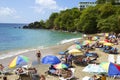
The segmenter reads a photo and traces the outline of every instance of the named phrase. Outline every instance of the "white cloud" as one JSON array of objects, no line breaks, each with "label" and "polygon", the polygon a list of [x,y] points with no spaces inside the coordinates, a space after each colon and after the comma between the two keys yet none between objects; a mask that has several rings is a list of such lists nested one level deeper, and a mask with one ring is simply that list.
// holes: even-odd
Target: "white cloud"
[{"label": "white cloud", "polygon": [[67,9],[59,6],[58,6],[55,0],[35,0],[35,4],[37,4],[32,8],[36,9],[34,10],[40,13],[43,13],[44,15],[45,11],[51,10],[52,11],[58,11]]},{"label": "white cloud", "polygon": [[10,16],[16,13],[15,9],[13,9],[6,7],[0,7],[0,16]]},{"label": "white cloud", "polygon": [[55,0],[35,0],[35,3],[44,8],[55,9],[57,9],[58,8],[57,4]]}]

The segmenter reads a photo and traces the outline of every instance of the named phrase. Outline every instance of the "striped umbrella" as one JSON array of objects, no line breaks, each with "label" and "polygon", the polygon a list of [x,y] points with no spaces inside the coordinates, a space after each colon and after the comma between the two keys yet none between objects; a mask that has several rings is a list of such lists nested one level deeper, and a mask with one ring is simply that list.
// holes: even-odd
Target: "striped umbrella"
[{"label": "striped umbrella", "polygon": [[10,62],[8,66],[10,67],[8,68],[20,67],[27,64],[29,60],[28,57],[20,55],[18,56],[17,56]]},{"label": "striped umbrella", "polygon": [[66,64],[61,63],[53,65],[55,67],[53,68],[60,69],[68,68],[68,65]]}]

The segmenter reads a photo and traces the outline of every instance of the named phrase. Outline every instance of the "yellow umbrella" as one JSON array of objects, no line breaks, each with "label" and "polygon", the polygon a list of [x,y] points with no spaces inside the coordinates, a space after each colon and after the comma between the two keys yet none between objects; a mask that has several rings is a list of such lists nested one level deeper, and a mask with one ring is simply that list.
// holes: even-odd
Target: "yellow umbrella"
[{"label": "yellow umbrella", "polygon": [[70,54],[78,54],[83,52],[77,49],[72,49],[67,52]]},{"label": "yellow umbrella", "polygon": [[85,40],[83,43],[83,45],[86,45],[91,43],[91,41],[89,40]]},{"label": "yellow umbrella", "polygon": [[105,44],[104,42],[104,45],[109,46],[113,46],[113,44],[111,43],[106,42]]}]

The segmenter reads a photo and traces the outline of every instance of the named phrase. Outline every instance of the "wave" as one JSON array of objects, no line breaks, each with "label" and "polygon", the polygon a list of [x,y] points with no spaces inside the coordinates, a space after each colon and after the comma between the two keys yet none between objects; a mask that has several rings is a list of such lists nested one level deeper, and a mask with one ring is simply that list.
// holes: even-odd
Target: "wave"
[{"label": "wave", "polygon": [[11,51],[10,52],[8,51],[5,55],[4,51],[3,54],[0,54],[0,59],[3,59],[15,56],[25,53],[32,51],[38,50],[39,49],[43,49],[45,47],[42,46],[38,46],[40,47],[29,49],[23,49],[25,50],[21,49],[23,50]]},{"label": "wave", "polygon": [[63,44],[73,41],[78,41],[79,39],[83,39],[81,38],[74,38],[70,39],[67,39],[63,40],[56,44]]}]

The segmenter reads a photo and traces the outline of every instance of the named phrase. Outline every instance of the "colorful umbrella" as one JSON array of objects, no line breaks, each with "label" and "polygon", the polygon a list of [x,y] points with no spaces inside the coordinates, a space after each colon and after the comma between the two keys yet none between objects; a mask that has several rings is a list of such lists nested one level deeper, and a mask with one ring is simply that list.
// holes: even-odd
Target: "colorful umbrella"
[{"label": "colorful umbrella", "polygon": [[20,55],[18,56],[17,56],[10,62],[9,67],[9,68],[20,67],[27,64],[29,60],[28,57]]},{"label": "colorful umbrella", "polygon": [[90,64],[84,68],[83,71],[86,72],[99,73],[105,73],[106,71],[99,65],[94,64]]},{"label": "colorful umbrella", "polygon": [[91,43],[91,41],[89,40],[85,40],[82,45],[86,45]]},{"label": "colorful umbrella", "polygon": [[61,62],[60,59],[53,55],[49,55],[42,58],[42,63],[45,64],[53,64],[51,65],[57,64]]},{"label": "colorful umbrella", "polygon": [[92,37],[92,40],[96,40],[100,39],[96,36]]},{"label": "colorful umbrella", "polygon": [[108,76],[111,76],[120,75],[120,65],[114,64],[115,63],[110,63],[109,65]]},{"label": "colorful umbrella", "polygon": [[55,67],[53,68],[60,69],[68,68],[68,65],[66,64],[61,63],[53,65]]},{"label": "colorful umbrella", "polygon": [[67,52],[70,54],[79,54],[83,52],[77,49],[72,49]]},{"label": "colorful umbrella", "polygon": [[110,63],[108,62],[104,62],[100,63],[100,65],[104,70],[105,68],[106,72],[108,72],[109,66]]},{"label": "colorful umbrella", "polygon": [[81,46],[77,44],[73,44],[75,45],[71,45],[67,50],[76,49],[81,49]]},{"label": "colorful umbrella", "polygon": [[100,64],[100,66],[106,69],[107,69],[108,73],[108,76],[111,76],[120,75],[120,65],[115,64],[110,62],[111,63],[104,62]]}]

